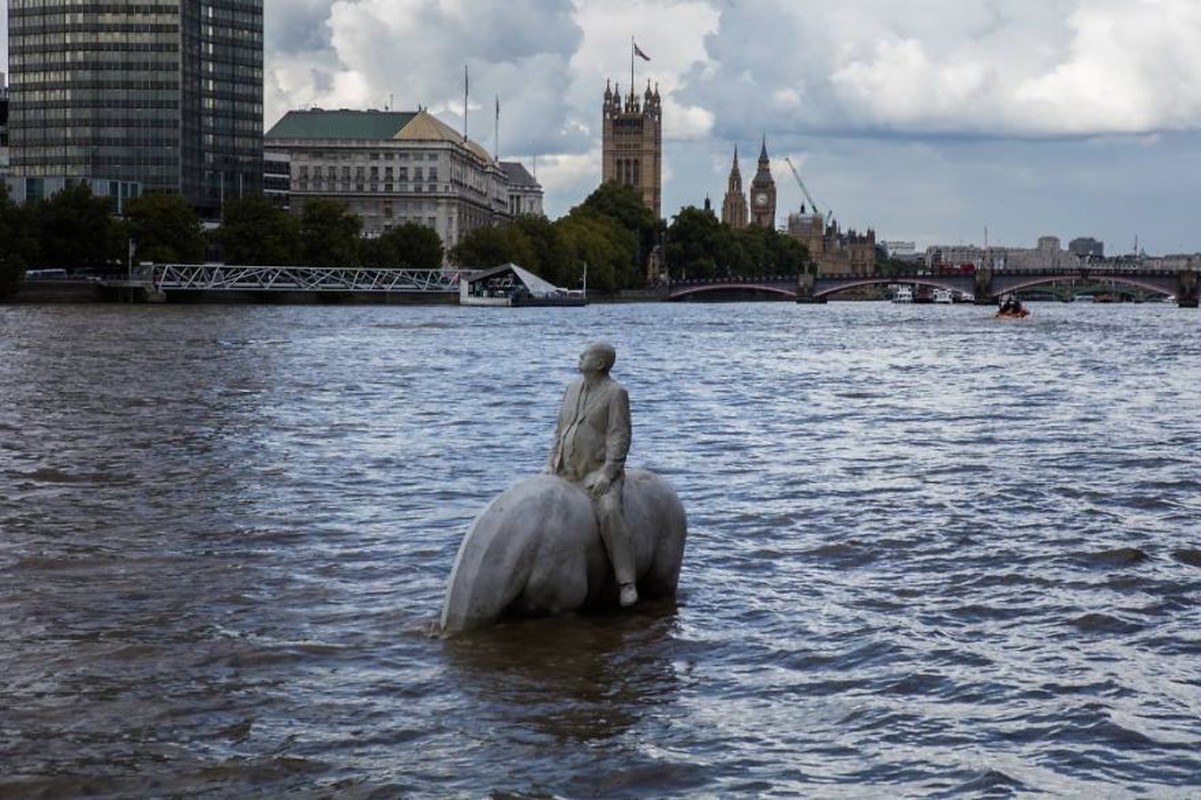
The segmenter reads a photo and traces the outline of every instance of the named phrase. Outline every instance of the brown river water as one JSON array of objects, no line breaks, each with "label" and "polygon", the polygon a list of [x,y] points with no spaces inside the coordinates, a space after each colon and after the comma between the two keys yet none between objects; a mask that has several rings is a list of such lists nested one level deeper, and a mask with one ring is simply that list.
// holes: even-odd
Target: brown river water
[{"label": "brown river water", "polygon": [[[1198,388],[1201,377],[1201,313],[1168,305],[1033,304],[1030,320],[999,323],[988,308],[871,303],[594,305],[581,309],[465,309],[454,307],[0,306],[0,798],[1199,797],[1201,792],[1201,471]],[[654,470],[676,485],[690,517],[679,601],[644,604],[627,613],[511,623],[474,635],[443,639],[435,630],[445,583],[464,529],[489,498],[544,464],[558,401],[583,346],[598,337],[618,346],[615,375],[630,388],[635,429],[630,464]]]}]

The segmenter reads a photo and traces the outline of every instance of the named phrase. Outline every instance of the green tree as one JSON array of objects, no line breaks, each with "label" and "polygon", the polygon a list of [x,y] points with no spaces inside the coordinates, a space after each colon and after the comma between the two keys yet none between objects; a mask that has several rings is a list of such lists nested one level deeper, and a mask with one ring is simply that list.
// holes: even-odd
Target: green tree
[{"label": "green tree", "polygon": [[[584,214],[601,216],[611,221],[614,229],[626,231],[630,235],[621,237],[622,244],[627,247],[627,263],[620,266],[613,265],[613,288],[631,288],[645,286],[645,266],[652,250],[658,244],[663,229],[661,223],[642,202],[640,194],[632,187],[609,181],[601,184],[582,204],[570,210],[568,217]],[[588,283],[592,284],[591,271]]]},{"label": "green tree", "polygon": [[362,262],[365,266],[385,268],[434,269],[442,265],[444,252],[441,240],[435,230],[427,226],[412,222],[406,222],[387,231],[377,238],[364,240]]},{"label": "green tree", "polygon": [[732,248],[727,257],[728,274],[746,276],[795,275],[805,271],[809,260],[806,248],[793,237],[761,226],[752,225],[732,231]]},{"label": "green tree", "polygon": [[768,235],[775,232],[757,225],[749,225],[731,231],[731,250],[727,255],[726,266],[730,275],[753,277],[774,272],[770,265],[770,248],[767,242]]},{"label": "green tree", "polygon": [[226,202],[224,208],[223,220],[215,236],[223,249],[225,263],[255,266],[288,266],[298,263],[300,252],[300,220],[261,195],[252,195]]},{"label": "green tree", "polygon": [[301,260],[304,265],[330,267],[353,267],[359,265],[359,235],[362,228],[362,219],[350,212],[343,202],[326,198],[315,198],[305,202],[301,214]]},{"label": "green tree", "polygon": [[810,259],[807,247],[798,240],[792,236],[773,231],[773,236],[770,241],[774,268],[774,274],[793,275],[801,274],[809,270],[810,264]]},{"label": "green tree", "polygon": [[110,203],[107,199],[94,196],[89,186],[81,183],[64,189],[30,207],[29,212],[39,245],[39,266],[72,270],[103,267],[110,259],[110,229],[113,224]]},{"label": "green tree", "polygon": [[127,235],[134,242],[134,258],[138,261],[150,261],[158,263],[200,263],[204,261],[206,244],[203,227],[198,217],[180,195],[157,192],[150,192],[125,203],[125,222]]},{"label": "green tree", "polygon": [[630,255],[637,249],[636,233],[623,227],[610,217],[577,209],[556,223],[572,253],[573,263],[587,266],[588,288],[609,291],[644,284],[644,280],[635,282],[632,273],[636,266]]},{"label": "green tree", "polygon": [[724,268],[731,246],[731,229],[722,223],[710,212],[690,206],[682,209],[675,216],[667,232],[666,256],[670,275],[673,279],[693,278],[710,278],[719,274],[719,261]]},{"label": "green tree", "polygon": [[581,278],[581,265],[576,262],[572,251],[558,227],[544,216],[528,214],[517,217],[512,224],[526,236],[534,252],[528,264],[516,261],[544,279],[556,285],[573,288],[579,285]]},{"label": "green tree", "polygon": [[32,224],[30,210],[11,202],[8,195],[7,186],[0,180],[0,301],[6,300],[15,293],[23,279],[25,270],[32,264],[36,263],[38,243],[36,237],[31,232]]},{"label": "green tree", "polygon": [[640,193],[634,187],[611,181],[603,183],[586,198],[579,208],[586,209],[610,217],[626,229],[634,232],[643,243],[653,243],[661,229],[660,221],[656,219],[653,213],[642,201]]},{"label": "green tree", "polygon": [[455,263],[463,266],[488,268],[511,262],[530,269],[536,260],[536,253],[534,245],[527,234],[517,226],[509,225],[485,226],[470,231],[452,251]]}]

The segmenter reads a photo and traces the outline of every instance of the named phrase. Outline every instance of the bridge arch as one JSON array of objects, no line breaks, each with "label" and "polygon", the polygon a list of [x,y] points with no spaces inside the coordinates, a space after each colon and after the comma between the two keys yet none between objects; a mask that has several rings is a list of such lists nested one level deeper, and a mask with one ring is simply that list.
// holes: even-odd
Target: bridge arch
[{"label": "bridge arch", "polygon": [[740,294],[757,293],[775,295],[783,299],[795,299],[797,295],[795,280],[790,285],[777,282],[761,281],[740,282],[736,281],[717,281],[710,283],[673,284],[668,291],[667,299],[673,301],[686,299],[707,294]]},{"label": "bridge arch", "polygon": [[884,286],[900,283],[908,285],[918,285],[958,292],[971,296],[974,294],[975,284],[972,276],[948,275],[926,275],[882,276],[878,275],[820,279],[813,289],[813,299],[824,300],[841,292],[869,286]]},{"label": "bridge arch", "polygon": [[1013,292],[1017,292],[1042,286],[1063,286],[1067,284],[1075,284],[1092,291],[1104,284],[1125,286],[1170,298],[1174,293],[1170,284],[1164,281],[1162,276],[1144,276],[1125,274],[1086,274],[1070,276],[1057,275],[1045,275],[1025,276],[1003,275],[995,276],[990,296],[994,297]]}]

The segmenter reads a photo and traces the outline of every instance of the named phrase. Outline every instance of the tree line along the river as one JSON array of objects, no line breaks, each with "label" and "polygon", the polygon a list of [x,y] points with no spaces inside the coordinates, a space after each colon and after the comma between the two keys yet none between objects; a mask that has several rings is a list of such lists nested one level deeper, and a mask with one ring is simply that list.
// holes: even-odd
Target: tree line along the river
[{"label": "tree line along the river", "polygon": [[0,300],[15,291],[28,268],[62,268],[73,274],[101,274],[125,271],[129,262],[202,263],[216,253],[224,263],[252,265],[410,268],[437,268],[448,262],[462,266],[489,267],[512,261],[556,285],[574,288],[581,284],[586,264],[588,288],[608,291],[647,286],[646,262],[657,247],[671,279],[791,274],[813,270],[805,247],[790,236],[762,227],[730,228],[708,211],[686,206],[667,224],[655,218],[633,188],[608,182],[558,220],[527,214],[505,224],[475,229],[447,253],[434,229],[415,223],[400,224],[375,239],[361,236],[362,220],[339,201],[321,198],[306,201],[299,214],[292,214],[258,195],[225,202],[220,226],[208,234],[200,219],[179,195],[151,193],[126,201],[121,217],[114,215],[109,199],[93,195],[85,183],[65,189],[48,198],[18,206],[0,183]]}]

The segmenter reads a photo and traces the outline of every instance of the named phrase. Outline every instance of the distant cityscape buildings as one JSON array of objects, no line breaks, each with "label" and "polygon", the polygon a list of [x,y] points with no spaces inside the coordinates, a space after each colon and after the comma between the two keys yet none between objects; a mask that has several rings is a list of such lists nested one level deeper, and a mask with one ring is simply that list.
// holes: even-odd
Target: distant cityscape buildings
[{"label": "distant cityscape buildings", "polygon": [[[805,245],[821,275],[839,275],[872,274],[875,269],[875,232],[869,229],[865,235],[854,231],[842,232],[835,221],[826,219],[816,208],[808,209],[802,204],[800,212],[788,214],[785,232]],[[737,147],[735,148],[722,205],[721,222],[736,228],[752,225],[775,229],[777,213],[777,188],[771,172],[771,163],[764,135],[755,174],[751,182],[749,198],[744,192]]]},{"label": "distant cityscape buildings", "polygon": [[811,259],[818,265],[818,274],[830,276],[874,275],[876,268],[876,244],[875,231],[869,227],[865,233],[860,233],[852,228],[843,233],[837,221],[824,218],[819,213],[807,212],[803,207],[801,212],[788,217],[787,232],[807,247]]},{"label": "distant cityscape buildings", "polygon": [[635,92],[631,83],[630,91],[623,97],[618,86],[607,81],[602,106],[602,182],[612,181],[632,187],[638,191],[644,203],[659,220],[662,216],[662,102],[657,86],[653,91],[649,82],[641,98]]},{"label": "distant cityscape buildings", "polygon": [[9,165],[9,143],[7,122],[9,105],[7,81],[5,72],[0,72],[0,180],[6,176]]},{"label": "distant cityscape buildings", "polygon": [[[402,223],[431,226],[449,250],[474,230],[528,214],[543,215],[543,188],[521,162],[504,161],[420,107],[415,111],[293,109],[263,134],[263,0],[141,0],[124,4],[74,0],[8,0],[9,77],[0,71],[0,176],[17,202],[39,200],[65,188],[86,183],[120,213],[125,201],[150,190],[180,194],[204,219],[219,220],[227,200],[260,193],[297,214],[315,198],[337,199],[362,219],[364,236],[375,237]],[[635,90],[633,66],[627,92],[608,80],[603,94],[601,179],[633,187],[656,219],[662,219],[663,105],[657,85]],[[1047,268],[1075,266],[1105,259],[1104,243],[1090,237],[1073,238],[1065,250],[1056,236],[1045,236],[1032,248],[936,244],[919,253],[913,241],[880,242],[889,257],[934,268],[964,267]],[[876,231],[842,230],[827,209],[818,210],[811,201],[788,215],[781,230],[804,244],[822,275],[867,275],[876,271]],[[737,229],[751,225],[777,229],[777,190],[764,134],[754,176],[745,185],[736,145],[719,214],[722,222]],[[1195,265],[1198,256],[1169,256],[1153,260],[1135,252],[1138,262],[1168,268]],[[648,276],[658,276],[662,247],[647,254]],[[634,45],[633,55],[650,60]]]},{"label": "distant cityscape buildings", "polygon": [[17,202],[37,200],[74,185],[88,184],[96,195],[110,197],[118,214],[127,199],[152,190],[179,194],[205,219],[218,221],[228,200],[262,193],[280,206],[299,212],[312,197],[337,198],[364,219],[364,235],[377,236],[400,222],[415,222],[435,228],[448,248],[477,227],[543,212],[541,185],[520,163],[502,162],[424,110],[403,113],[364,111],[291,111],[263,135],[263,0],[141,0],[133,4],[82,3],[77,0],[8,0],[11,87],[0,80],[0,170],[11,160],[4,178]]},{"label": "distant cityscape buildings", "polygon": [[[746,196],[743,190],[742,179],[739,164],[737,147],[735,146],[732,165],[728,178],[727,189],[723,199],[721,218],[721,222],[735,228],[741,228],[746,226],[748,219],[748,209]],[[708,205],[708,197],[705,204]]]},{"label": "distant cityscape buildings", "polygon": [[363,235],[373,238],[400,224],[417,223],[434,229],[448,248],[460,243],[465,235],[480,227],[508,221],[521,214],[543,215],[542,188],[521,163],[496,161],[483,147],[445,124],[425,109],[408,112],[310,109],[290,111],[266,133],[264,146],[268,192],[280,203],[299,213],[314,198],[338,199],[363,220]]},{"label": "distant cityscape buildings", "polygon": [[1093,238],[1089,237],[1087,238],[1077,238],[1072,240],[1068,246],[1068,250],[1076,256],[1088,258],[1104,258],[1104,247],[1103,243]]},{"label": "distant cityscape buildings", "polygon": [[262,181],[263,50],[263,0],[141,0],[135,3],[82,3],[77,0],[9,0],[9,32],[11,176],[22,199],[38,199],[60,186],[84,182],[117,201],[143,191],[157,190],[181,194],[202,216],[215,217],[224,198],[260,192]]},{"label": "distant cityscape buildings", "polygon": [[721,222],[736,228],[742,228],[750,224],[775,230],[776,204],[776,186],[770,170],[770,159],[767,153],[766,140],[764,135],[756,172],[751,181],[749,201],[743,187],[737,148],[735,147],[732,165],[727,182],[727,189],[723,199]]},{"label": "distant cityscape buildings", "polygon": [[1086,266],[1096,262],[1135,264],[1144,269],[1195,269],[1201,266],[1201,256],[1184,254],[1151,256],[1138,252],[1123,256],[1105,256],[1103,243],[1090,237],[1072,239],[1067,249],[1062,248],[1060,238],[1053,236],[1044,236],[1039,238],[1034,248],[964,245],[933,245],[927,248],[920,260],[926,268],[937,271],[964,267],[1037,270],[1042,269],[1066,269]]},{"label": "distant cityscape buildings", "polygon": [[770,160],[767,152],[766,137],[764,134],[756,173],[751,183],[750,190],[750,223],[762,227],[774,230],[776,214],[776,186],[770,170]]}]

